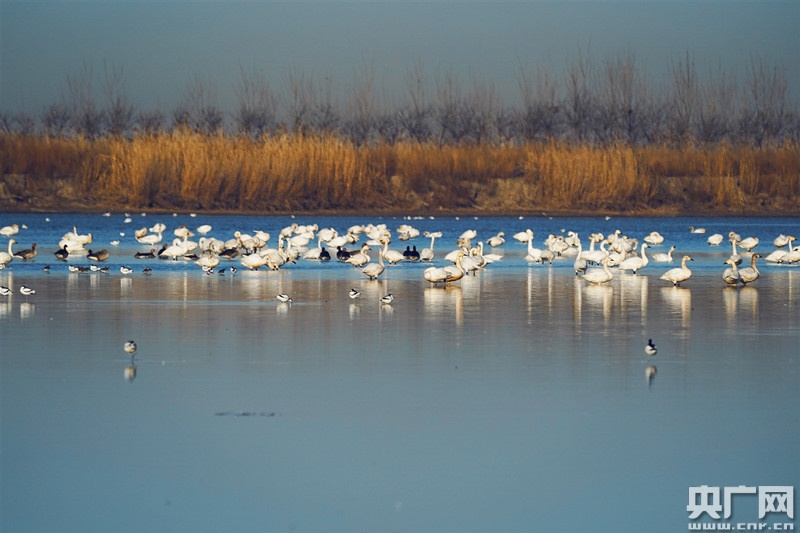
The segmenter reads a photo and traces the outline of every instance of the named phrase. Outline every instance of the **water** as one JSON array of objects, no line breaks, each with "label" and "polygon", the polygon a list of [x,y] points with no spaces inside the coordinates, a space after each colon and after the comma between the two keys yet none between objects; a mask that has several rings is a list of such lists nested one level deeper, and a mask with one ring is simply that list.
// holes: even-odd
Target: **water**
[{"label": "water", "polygon": [[[15,251],[39,242],[39,254],[32,263],[14,262],[0,273],[0,285],[35,287],[38,294],[0,299],[0,387],[2,403],[0,530],[18,531],[685,531],[689,486],[800,485],[800,420],[798,416],[800,270],[760,262],[762,277],[750,287],[727,288],[719,277],[731,247],[708,247],[708,234],[733,230],[762,238],[757,250],[766,255],[776,234],[796,234],[799,219],[593,218],[439,218],[435,219],[139,216],[126,225],[123,215],[0,215],[0,226],[24,222]],[[379,281],[369,281],[353,267],[300,260],[280,270],[206,276],[190,261],[134,260],[133,229],[158,222],[169,226],[212,224],[214,237],[229,238],[236,229],[269,231],[274,245],[281,228],[294,221],[344,229],[355,223],[385,222],[392,231],[401,223],[445,233],[436,243],[437,265],[464,229],[475,228],[481,240],[505,230],[504,259],[444,290],[422,280],[423,264],[389,266]],[[553,265],[528,265],[523,259],[527,249],[510,235],[531,227],[538,242],[563,230],[612,233],[616,229],[639,238],[657,229],[676,250],[693,256],[693,277],[678,289],[657,278],[671,266],[651,264],[636,275],[616,273],[609,286],[593,286],[573,276],[572,260],[556,260]],[[74,226],[111,251],[109,274],[72,274],[52,256],[60,236]],[[733,519],[757,523],[756,496],[737,496]],[[133,364],[121,345],[134,338],[139,346]],[[643,353],[648,337],[659,346],[655,358]],[[689,224],[707,227],[706,236],[688,233]],[[274,299],[279,291],[292,295],[291,306]],[[377,301],[389,291],[396,296],[391,307]],[[392,247],[429,245],[422,237]],[[363,292],[355,302],[346,295],[352,286]],[[118,273],[123,263],[136,269],[129,277]],[[140,273],[145,263],[154,269],[150,277]],[[777,513],[771,521],[794,522]],[[125,377],[135,365],[135,380]]]}]

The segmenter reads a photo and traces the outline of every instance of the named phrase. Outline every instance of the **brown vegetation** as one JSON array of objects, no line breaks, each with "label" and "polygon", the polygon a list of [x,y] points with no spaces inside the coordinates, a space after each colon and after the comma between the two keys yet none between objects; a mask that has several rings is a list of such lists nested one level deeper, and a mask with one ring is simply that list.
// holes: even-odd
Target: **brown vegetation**
[{"label": "brown vegetation", "polygon": [[675,148],[667,145],[629,146],[619,143],[601,146],[572,145],[553,141],[510,145],[469,143],[446,145],[408,141],[357,144],[338,135],[273,134],[254,139],[250,136],[206,135],[186,130],[121,137],[84,138],[13,134],[0,135],[0,210],[67,210],[146,209],[269,212],[340,211],[396,211],[425,213],[446,210],[503,213],[536,211],[652,213],[669,214],[689,211],[728,213],[800,213],[800,154],[793,144],[775,147],[717,145]]}]

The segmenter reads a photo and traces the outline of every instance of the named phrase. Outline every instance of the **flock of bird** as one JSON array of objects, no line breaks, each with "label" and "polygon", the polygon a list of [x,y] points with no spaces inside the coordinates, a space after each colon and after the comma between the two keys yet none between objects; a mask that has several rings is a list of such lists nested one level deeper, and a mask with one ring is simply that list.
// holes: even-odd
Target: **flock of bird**
[{"label": "flock of bird", "polygon": [[[149,228],[143,227],[135,231],[133,237],[141,249],[134,254],[134,259],[154,259],[192,261],[207,274],[237,273],[236,266],[219,267],[223,259],[227,263],[237,260],[242,268],[253,270],[264,268],[277,270],[297,261],[336,261],[356,268],[371,281],[385,275],[387,267],[403,262],[429,263],[422,273],[422,278],[434,286],[445,287],[504,258],[503,254],[493,253],[507,244],[504,231],[480,241],[476,230],[465,230],[455,241],[455,247],[444,256],[444,265],[434,265],[436,240],[442,238],[442,232],[421,232],[409,224],[403,223],[396,228],[397,239],[404,242],[423,237],[426,244],[419,250],[416,245],[406,245],[404,251],[389,248],[395,234],[384,224],[352,225],[342,234],[334,228],[292,223],[279,231],[276,246],[270,247],[271,234],[256,230],[250,235],[237,230],[226,240],[210,236],[212,225],[202,224],[193,231],[183,224],[172,230],[173,240],[164,242],[169,233],[165,224],[158,223]],[[669,245],[658,231],[652,231],[641,239],[628,237],[618,230],[611,234],[593,233],[588,236],[588,250],[577,232],[563,230],[561,235],[551,234],[536,248],[534,230],[527,229],[513,235],[513,241],[526,246],[525,262],[543,264],[565,259],[573,260],[574,273],[590,284],[605,284],[614,279],[616,272],[630,272],[635,275],[653,263],[671,264],[676,246],[671,244],[666,252],[646,253],[649,249]],[[762,256],[752,250],[759,245],[758,237],[743,237],[731,230],[728,235],[732,254],[724,261],[723,282],[731,287],[755,282],[761,276],[755,261]],[[54,254],[55,259],[68,263],[73,257],[85,257],[91,264],[67,264],[71,272],[108,272],[110,267],[103,265],[112,255],[109,250],[88,248],[94,240],[91,233],[82,234],[75,227],[63,235]],[[36,242],[26,249],[14,251],[20,229],[18,223],[0,228],[0,236],[8,237],[8,251],[0,251],[0,270],[15,260],[31,262],[38,254]],[[793,246],[794,236],[780,235],[773,240],[776,249],[763,258],[767,262],[797,264],[800,260],[800,246]],[[692,272],[687,264],[693,257],[683,254],[679,266],[664,271],[658,278],[677,286],[691,278]],[[721,233],[707,237],[708,246],[720,246],[725,238]],[[121,265],[120,274],[129,275],[135,271],[130,265]],[[24,296],[35,294],[35,290],[23,285],[19,289]],[[281,294],[276,297],[281,303],[292,303],[290,296]],[[690,226],[690,233],[705,233],[705,229]],[[750,266],[740,267],[745,256],[749,256]],[[10,289],[2,286],[0,294],[10,294]],[[392,303],[387,294],[383,303]],[[149,265],[142,272],[153,272]],[[377,260],[372,256],[377,249]],[[358,298],[357,292],[349,297]]]}]

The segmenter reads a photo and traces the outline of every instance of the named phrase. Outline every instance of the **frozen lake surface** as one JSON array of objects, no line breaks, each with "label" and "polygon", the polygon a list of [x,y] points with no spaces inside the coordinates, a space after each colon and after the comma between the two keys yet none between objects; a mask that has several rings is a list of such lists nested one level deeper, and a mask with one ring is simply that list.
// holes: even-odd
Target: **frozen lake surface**
[{"label": "frozen lake surface", "polygon": [[[766,257],[777,234],[796,234],[800,220],[783,218],[463,218],[318,217],[166,216],[82,215],[0,214],[0,226],[19,223],[15,252],[37,241],[39,253],[30,263],[16,260],[0,273],[0,284],[14,289],[12,296],[0,296],[0,531],[549,531],[686,531],[689,486],[800,486],[800,349],[800,267],[759,263],[761,278],[748,287],[728,288],[720,277],[731,246],[708,246],[707,235],[732,231],[762,239],[756,250]],[[211,235],[228,240],[235,230],[270,232],[273,246],[281,229],[294,221],[345,230],[353,224],[386,223],[393,235],[392,248],[427,247],[429,239],[397,240],[395,229],[402,223],[444,234],[435,244],[437,266],[464,229],[476,229],[480,241],[504,230],[507,244],[492,251],[505,257],[446,289],[433,287],[421,277],[426,264],[390,265],[376,282],[349,265],[302,260],[276,271],[246,271],[235,258],[238,274],[206,275],[193,262],[132,259],[136,251],[150,249],[133,240],[133,230],[159,221],[168,225],[165,240],[180,225],[212,224]],[[548,233],[579,232],[587,248],[589,232],[621,233],[640,239],[657,229],[666,242],[647,251],[693,255],[693,277],[678,288],[658,279],[671,265],[651,263],[637,274],[615,272],[611,283],[597,287],[574,275],[571,258],[542,265],[525,262],[526,246],[511,239],[512,233],[532,228],[538,248]],[[53,256],[58,240],[73,227],[93,234],[93,248],[110,250],[109,273],[72,273]],[[733,520],[759,522],[756,496],[737,496]],[[122,348],[128,338],[139,345],[133,360]],[[648,338],[658,345],[657,356],[644,354]],[[277,293],[291,294],[293,304],[278,303]],[[38,292],[26,298],[17,290],[30,285]],[[707,234],[690,234],[689,225],[707,227]],[[378,302],[388,292],[396,298],[390,306]],[[72,257],[69,264],[88,265],[86,257]],[[347,296],[352,287],[363,293],[356,301]],[[796,523],[779,513],[769,521]],[[134,268],[132,275],[120,274],[122,264]]]}]

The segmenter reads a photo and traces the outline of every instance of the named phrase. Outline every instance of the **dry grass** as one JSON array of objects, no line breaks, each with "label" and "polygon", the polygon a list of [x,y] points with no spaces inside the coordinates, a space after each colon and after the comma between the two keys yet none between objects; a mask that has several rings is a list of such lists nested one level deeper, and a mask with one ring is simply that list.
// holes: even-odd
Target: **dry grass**
[{"label": "dry grass", "polygon": [[786,210],[800,210],[800,157],[796,146],[762,149],[724,145],[679,150],[662,145],[636,148],[621,145],[606,147],[572,146],[556,143],[515,146],[477,145],[440,146],[433,144],[404,143],[358,146],[334,136],[278,135],[255,140],[248,137],[204,136],[188,130],[126,139],[105,138],[94,140],[13,135],[0,136],[0,167],[5,175],[25,175],[34,183],[67,178],[78,196],[89,205],[122,207],[262,211],[476,208],[509,209],[630,210],[703,208],[733,211],[755,209],[770,201]]}]

